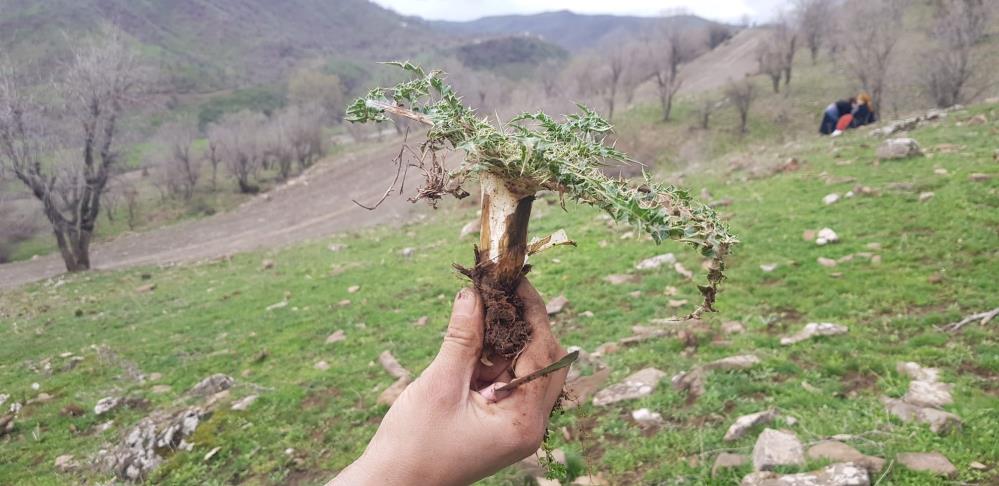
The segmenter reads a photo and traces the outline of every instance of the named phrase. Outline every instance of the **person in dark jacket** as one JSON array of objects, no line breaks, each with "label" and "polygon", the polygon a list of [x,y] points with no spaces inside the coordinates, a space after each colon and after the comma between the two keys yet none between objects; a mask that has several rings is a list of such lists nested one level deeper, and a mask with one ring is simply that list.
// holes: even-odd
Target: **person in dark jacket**
[{"label": "person in dark jacket", "polygon": [[871,104],[872,100],[869,94],[862,92],[857,98],[857,106],[853,111],[853,120],[850,125],[850,128],[856,128],[865,125],[875,123],[877,120],[877,116],[871,108]]},{"label": "person in dark jacket", "polygon": [[825,135],[830,135],[836,130],[836,126],[838,121],[841,116],[852,113],[854,104],[856,101],[855,97],[847,100],[839,100],[829,105],[825,110],[819,132]]}]

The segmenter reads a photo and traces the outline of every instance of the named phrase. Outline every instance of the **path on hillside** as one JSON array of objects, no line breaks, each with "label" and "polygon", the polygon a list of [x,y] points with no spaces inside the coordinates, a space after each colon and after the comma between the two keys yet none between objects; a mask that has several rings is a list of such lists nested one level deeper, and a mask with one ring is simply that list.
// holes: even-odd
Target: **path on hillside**
[{"label": "path on hillside", "polygon": [[[310,239],[381,223],[405,221],[418,208],[401,197],[389,197],[376,211],[368,211],[352,203],[352,198],[369,205],[379,199],[396,173],[392,159],[399,153],[396,144],[385,144],[380,147],[368,148],[326,160],[309,169],[305,174],[265,194],[260,195],[230,211],[198,220],[184,222],[146,232],[129,234],[92,246],[91,257],[94,268],[104,270],[134,266],[196,261],[261,248],[279,247]],[[61,274],[66,270],[58,252],[31,260],[0,265],[0,289],[9,288]]]},{"label": "path on hillside", "polygon": [[730,80],[738,80],[758,72],[758,63],[756,59],[756,52],[760,44],[766,37],[768,31],[758,28],[752,28],[740,31],[735,36],[716,48],[696,58],[681,68],[681,75],[683,83],[680,93],[686,94],[701,93],[720,89]]}]

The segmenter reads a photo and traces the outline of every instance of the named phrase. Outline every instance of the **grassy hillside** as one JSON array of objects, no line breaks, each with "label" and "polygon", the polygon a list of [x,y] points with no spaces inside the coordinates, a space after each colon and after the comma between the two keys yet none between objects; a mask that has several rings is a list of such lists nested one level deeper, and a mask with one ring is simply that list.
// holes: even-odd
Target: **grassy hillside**
[{"label": "grassy hillside", "polygon": [[[798,422],[778,421],[808,443],[833,434],[856,434],[855,448],[891,460],[901,451],[940,451],[957,466],[961,483],[989,484],[999,479],[999,337],[994,323],[950,335],[935,327],[999,305],[995,263],[999,257],[999,172],[993,157],[999,105],[972,107],[912,133],[928,152],[925,157],[877,163],[873,155],[878,141],[856,132],[838,139],[813,139],[796,147],[760,146],[743,167],[718,166],[685,181],[695,192],[703,188],[732,204],[720,208],[741,240],[717,312],[691,327],[685,342],[672,337],[647,341],[606,356],[612,382],[651,365],[671,375],[722,357],[751,353],[763,361],[750,371],[714,372],[706,377],[706,394],[693,402],[665,382],[649,397],[604,408],[586,405],[555,418],[555,444],[592,474],[602,473],[616,485],[682,481],[688,484],[735,484],[749,466],[710,479],[711,464],[720,450],[749,453],[758,430],[731,444],[721,438],[736,416],[774,407]],[[203,401],[186,397],[185,391],[211,373],[229,373],[238,383],[192,438],[192,451],[174,451],[152,479],[158,484],[321,484],[360,453],[386,409],[375,401],[393,379],[376,364],[379,353],[389,350],[414,373],[424,368],[437,350],[453,294],[463,283],[450,269],[451,262],[468,262],[472,241],[456,241],[459,228],[475,215],[471,206],[450,204],[429,221],[397,229],[370,230],[274,252],[245,254],[201,264],[77,275],[0,295],[0,392],[25,405],[12,432],[1,437],[0,483],[57,484],[107,479],[87,466],[70,473],[57,473],[52,461],[66,453],[85,463],[150,412]],[[538,207],[531,233],[544,234],[564,227],[581,247],[555,250],[536,261],[531,279],[547,299],[564,293],[572,304],[554,319],[554,330],[564,344],[589,349],[633,334],[630,327],[689,310],[697,290],[671,269],[639,273],[632,269],[637,260],[669,251],[697,274],[702,260],[685,249],[622,236],[626,229],[610,227],[592,210],[570,206],[565,214],[550,195]],[[954,383],[955,404],[946,408],[964,419],[964,429],[939,437],[922,425],[904,424],[888,416],[878,397],[903,395],[909,381],[895,370],[898,360],[941,368],[944,382]],[[778,338],[821,320],[849,326],[849,333],[781,347]],[[881,484],[928,485],[947,482],[891,464]],[[642,430],[630,419],[630,412],[643,406],[662,413],[666,423],[657,430]],[[93,404],[107,395],[143,398],[106,416],[94,416]],[[802,239],[802,231],[829,226],[842,241],[822,248]],[[821,198],[831,192],[844,194],[856,185],[871,186],[877,194],[824,205]],[[521,472],[510,468],[485,484],[525,484]],[[604,275],[637,272],[639,282],[616,286],[603,282]],[[765,170],[793,155],[803,166],[793,173]],[[250,394],[261,396],[247,411],[231,411],[226,404]],[[719,324],[739,320],[748,332],[725,337]],[[63,372],[64,352],[84,358],[75,368]],[[841,259],[834,269],[817,264],[818,257]],[[326,337],[341,329],[347,338],[327,345]],[[986,115],[988,124],[967,125],[973,115]],[[971,173],[988,173],[989,180],[970,181]],[[348,246],[335,253],[326,248],[333,242]],[[856,254],[878,254],[880,265]],[[987,465],[986,472],[969,467],[973,460]],[[666,305],[669,299],[688,302],[675,309]],[[770,274],[760,269],[764,263],[778,265]],[[422,315],[430,317],[425,327],[414,325]],[[922,192],[935,193],[927,202],[918,201]]]}]

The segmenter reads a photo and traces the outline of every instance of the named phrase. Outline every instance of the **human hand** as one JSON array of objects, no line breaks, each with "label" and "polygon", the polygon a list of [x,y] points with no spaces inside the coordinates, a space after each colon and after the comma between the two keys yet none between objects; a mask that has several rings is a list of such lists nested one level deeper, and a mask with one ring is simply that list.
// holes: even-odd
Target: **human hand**
[{"label": "human hand", "polygon": [[[493,391],[510,380],[509,361],[494,359],[491,367],[480,362],[484,330],[484,310],[482,301],[475,289],[461,289],[456,297],[449,326],[439,353],[422,375],[406,388],[387,413],[362,456],[330,482],[328,486],[365,485],[467,485],[493,474],[535,452],[541,444],[552,408],[563,388],[568,369],[562,369],[506,392]],[[532,325],[532,338],[513,366],[516,376],[523,376],[546,366],[566,354],[552,334],[543,299],[525,278],[517,290],[525,306],[524,318]]]}]

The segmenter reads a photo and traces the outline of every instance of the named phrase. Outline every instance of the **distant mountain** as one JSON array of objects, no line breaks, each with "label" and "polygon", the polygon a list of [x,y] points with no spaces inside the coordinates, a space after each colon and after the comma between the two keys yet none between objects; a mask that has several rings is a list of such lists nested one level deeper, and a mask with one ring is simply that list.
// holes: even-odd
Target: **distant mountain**
[{"label": "distant mountain", "polygon": [[2,0],[0,11],[0,50],[16,61],[25,60],[40,64],[55,62],[69,44],[77,41],[101,22],[112,21],[143,45],[142,54],[192,90],[261,84],[280,81],[290,67],[301,60],[321,56],[373,61],[413,56],[435,46],[447,45],[449,35],[434,30],[420,19],[405,17],[365,0]]},{"label": "distant mountain", "polygon": [[652,26],[657,22],[664,22],[685,29],[695,29],[709,26],[716,23],[690,14],[663,18],[604,15],[582,15],[565,10],[530,15],[511,15],[486,17],[471,21],[460,22],[450,21],[431,21],[427,23],[443,32],[467,36],[486,36],[500,34],[531,34],[558,45],[570,51],[578,51],[597,46],[605,40],[617,35],[632,35]]},{"label": "distant mountain", "polygon": [[534,67],[546,61],[553,60],[559,61],[568,58],[569,54],[566,50],[557,45],[532,36],[517,35],[493,38],[477,41],[462,45],[454,49],[457,58],[464,65],[470,68],[484,70],[507,70],[513,66],[521,65]]}]

